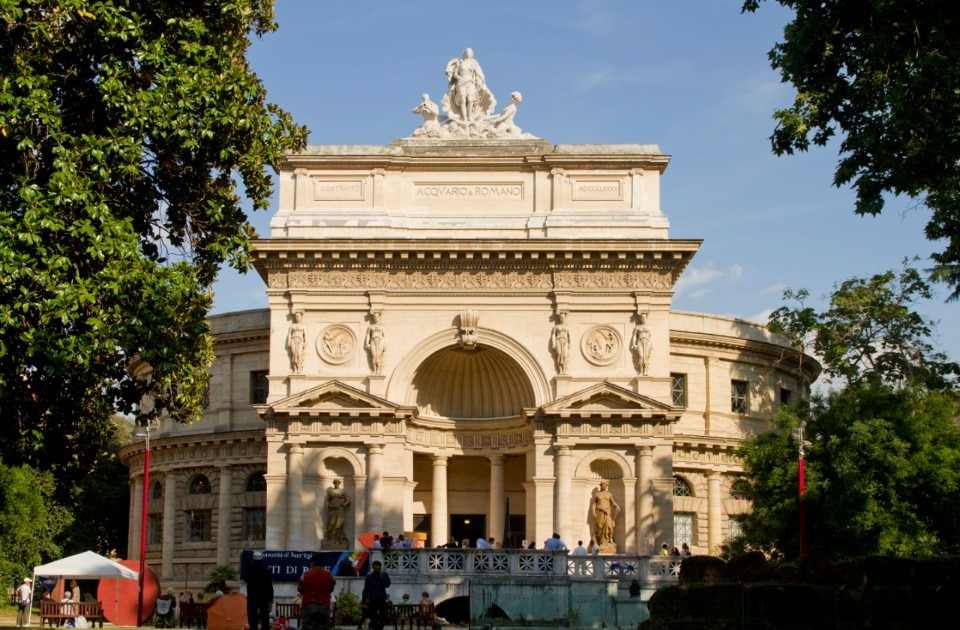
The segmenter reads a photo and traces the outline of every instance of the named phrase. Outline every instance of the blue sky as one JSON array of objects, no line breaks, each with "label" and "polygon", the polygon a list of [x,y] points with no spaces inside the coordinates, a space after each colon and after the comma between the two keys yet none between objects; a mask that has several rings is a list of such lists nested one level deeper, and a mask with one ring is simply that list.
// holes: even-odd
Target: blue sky
[{"label": "blue sky", "polygon": [[[522,0],[455,3],[445,2],[279,0],[276,5],[279,30],[252,44],[250,60],[274,101],[310,129],[310,144],[384,144],[410,135],[420,122],[410,111],[427,91],[438,104],[446,88],[445,64],[471,46],[501,109],[515,89],[524,95],[515,121],[525,131],[555,143],[655,144],[673,158],[661,181],[661,205],[671,222],[671,237],[705,241],[677,287],[673,308],[765,321],[768,313],[781,305],[783,288],[807,288],[817,303],[839,281],[899,267],[904,257],[921,256],[921,267],[935,247],[922,236],[929,212],[907,199],[892,199],[883,215],[869,219],[853,215],[853,193],[830,185],[838,155],[835,146],[778,158],[770,152],[771,112],[792,102],[792,91],[769,66],[767,54],[781,35],[790,13],[769,2],[756,14],[741,14],[738,0],[583,0]],[[215,288],[215,313],[267,306],[263,283],[254,272],[242,277],[226,270]],[[960,333],[953,330],[960,304],[944,304],[947,288],[937,287],[939,297],[920,310],[939,323],[936,343],[954,359],[960,359]],[[251,217],[260,234],[266,236],[272,208]]]}]

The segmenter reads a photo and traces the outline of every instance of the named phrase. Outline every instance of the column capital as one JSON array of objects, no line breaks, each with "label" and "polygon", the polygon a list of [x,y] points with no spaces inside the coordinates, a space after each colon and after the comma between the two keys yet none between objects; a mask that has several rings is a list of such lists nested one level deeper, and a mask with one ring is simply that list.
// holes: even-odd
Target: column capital
[{"label": "column capital", "polygon": [[653,445],[647,444],[636,444],[635,447],[639,456],[644,457],[652,457],[654,448]]},{"label": "column capital", "polygon": [[444,466],[448,465],[449,456],[440,454],[431,455],[432,462],[434,467]]},{"label": "column capital", "polygon": [[368,453],[373,454],[382,454],[385,445],[381,443],[372,443],[367,445]]},{"label": "column capital", "polygon": [[571,447],[568,445],[554,445],[554,449],[557,451],[557,455],[565,457],[571,455]]},{"label": "column capital", "polygon": [[488,455],[488,459],[492,465],[498,465],[502,466],[504,464],[505,456],[501,454],[494,454],[492,455]]}]

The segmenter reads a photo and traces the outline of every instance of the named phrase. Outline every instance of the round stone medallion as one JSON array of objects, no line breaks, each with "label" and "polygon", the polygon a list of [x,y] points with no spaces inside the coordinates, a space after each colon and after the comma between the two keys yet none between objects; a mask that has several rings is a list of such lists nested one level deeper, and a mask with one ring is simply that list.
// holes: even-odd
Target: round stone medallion
[{"label": "round stone medallion", "polygon": [[611,326],[599,325],[588,330],[581,338],[581,352],[588,362],[600,366],[608,365],[614,362],[621,353],[622,339],[618,331]]},{"label": "round stone medallion", "polygon": [[317,338],[317,351],[326,362],[333,364],[342,364],[351,359],[356,354],[357,340],[356,335],[349,327],[338,324],[333,324],[324,329]]}]

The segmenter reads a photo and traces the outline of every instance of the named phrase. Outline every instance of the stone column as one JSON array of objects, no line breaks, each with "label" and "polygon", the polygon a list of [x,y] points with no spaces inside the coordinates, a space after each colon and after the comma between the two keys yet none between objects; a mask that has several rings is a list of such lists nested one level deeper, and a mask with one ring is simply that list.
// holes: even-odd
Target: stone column
[{"label": "stone column", "polygon": [[637,553],[641,555],[652,555],[654,547],[654,530],[653,505],[654,507],[652,480],[653,476],[653,447],[641,444],[637,449],[637,483],[636,492],[637,496],[636,509],[636,545]]},{"label": "stone column", "polygon": [[383,527],[382,510],[382,470],[383,444],[370,444],[368,450],[367,465],[368,469],[367,482],[367,500],[366,523],[368,528],[373,531],[382,531]]},{"label": "stone column", "polygon": [[505,503],[504,455],[492,455],[488,457],[491,466],[490,477],[488,537],[492,537],[496,540],[501,540],[504,531]]},{"label": "stone column", "polygon": [[563,445],[559,446],[555,445],[556,457],[556,484],[554,490],[554,503],[555,507],[554,514],[554,528],[564,541],[569,543],[567,539],[570,517],[570,507],[569,496],[572,483],[571,462],[571,451],[569,446]]},{"label": "stone column", "polygon": [[133,552],[133,548],[139,550],[138,542],[134,538],[135,529],[138,533],[140,531],[133,525],[138,522],[138,516],[135,511],[136,501],[135,495],[137,486],[136,480],[131,477],[128,481],[130,496],[128,512],[128,523],[130,524],[128,528],[128,556],[132,559],[137,559]]},{"label": "stone column", "polygon": [[438,545],[447,543],[449,536],[449,521],[447,491],[448,457],[444,455],[434,455],[432,459],[433,466],[432,483],[432,498],[431,535],[430,546],[434,547]]},{"label": "stone column", "polygon": [[232,516],[231,510],[233,489],[233,471],[231,466],[222,466],[219,471],[220,475],[218,502],[217,551],[217,565],[229,565],[231,560],[230,545]]},{"label": "stone column", "polygon": [[286,549],[293,550],[302,550],[303,513],[302,498],[303,472],[302,464],[303,456],[303,446],[298,443],[288,443],[287,506],[287,532]]},{"label": "stone column", "polygon": [[712,555],[716,554],[721,542],[721,521],[722,517],[721,512],[721,474],[717,471],[711,471],[707,473],[708,485],[708,520],[707,543],[707,553]]},{"label": "stone column", "polygon": [[129,549],[129,554],[132,559],[140,559],[141,539],[143,511],[143,493],[144,479],[142,473],[135,478],[132,501],[132,511],[135,516],[130,522],[136,525],[131,527],[131,545]]},{"label": "stone column", "polygon": [[366,524],[367,496],[367,477],[364,475],[355,475],[353,478],[353,502],[350,508],[354,524],[354,532],[358,535],[369,530]]},{"label": "stone column", "polygon": [[177,493],[177,483],[178,475],[169,470],[164,477],[164,489],[161,544],[162,562],[161,575],[163,579],[173,579],[173,567],[175,536]]}]

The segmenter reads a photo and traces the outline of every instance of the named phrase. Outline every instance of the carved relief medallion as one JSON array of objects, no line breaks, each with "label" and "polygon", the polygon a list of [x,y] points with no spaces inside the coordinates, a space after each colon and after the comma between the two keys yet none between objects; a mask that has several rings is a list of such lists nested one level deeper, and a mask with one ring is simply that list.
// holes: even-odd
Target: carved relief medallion
[{"label": "carved relief medallion", "polygon": [[317,351],[326,362],[333,364],[343,364],[352,358],[356,352],[357,340],[355,333],[348,327],[340,324],[335,324],[325,328],[317,338]]},{"label": "carved relief medallion", "polygon": [[601,366],[613,363],[621,353],[622,339],[618,331],[611,326],[601,325],[590,329],[581,337],[581,351],[583,355],[590,363]]}]

